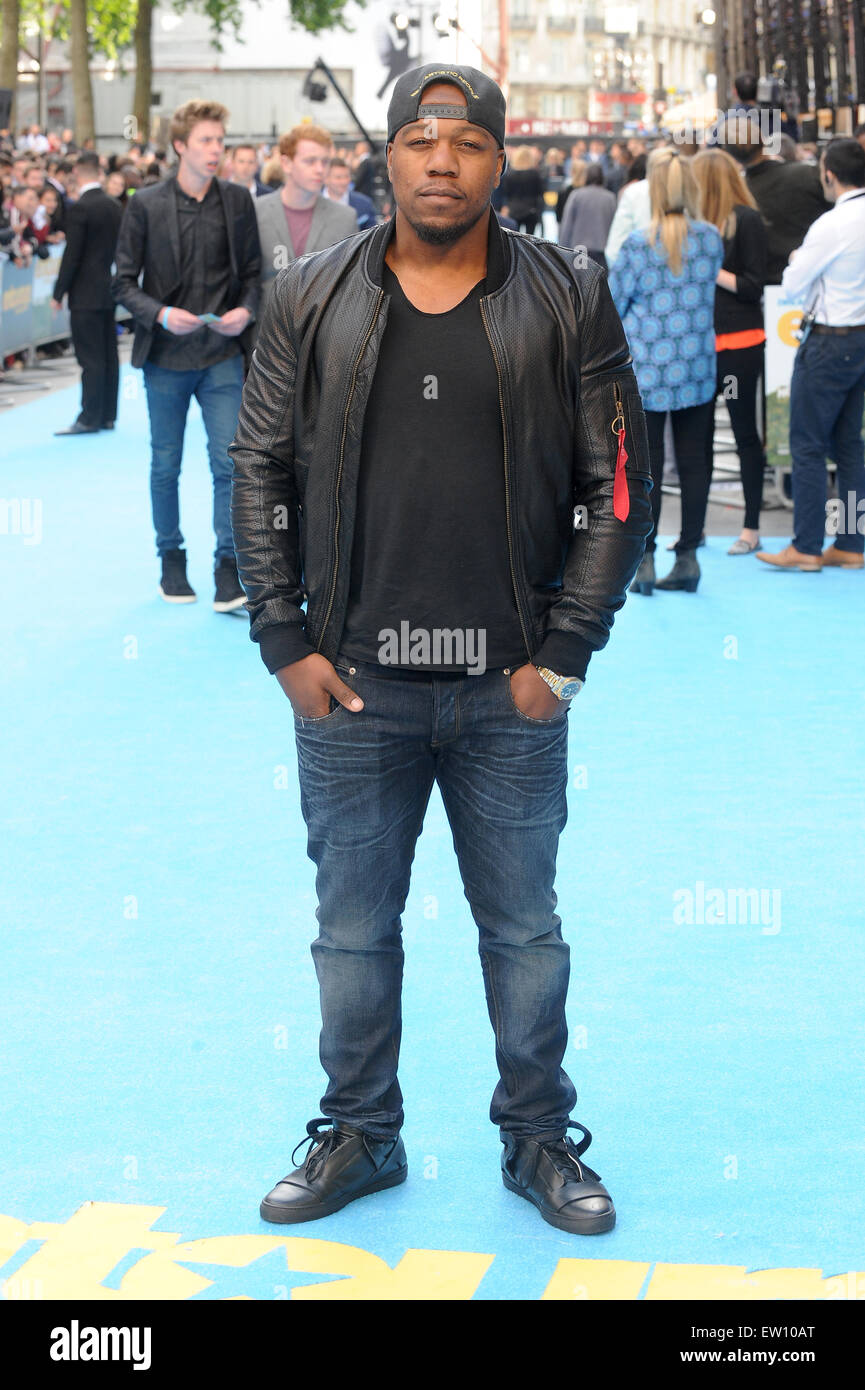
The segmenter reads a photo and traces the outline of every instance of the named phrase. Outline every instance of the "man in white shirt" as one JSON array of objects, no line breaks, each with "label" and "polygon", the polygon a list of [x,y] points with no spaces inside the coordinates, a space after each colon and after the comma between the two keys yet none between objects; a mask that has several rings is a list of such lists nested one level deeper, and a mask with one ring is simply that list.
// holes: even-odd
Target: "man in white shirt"
[{"label": "man in white shirt", "polygon": [[[820,175],[825,195],[835,206],[812,223],[799,250],[792,253],[782,281],[785,297],[804,303],[815,319],[795,358],[790,397],[790,447],[793,463],[794,534],[792,544],[775,554],[758,552],[758,559],[781,568],[816,571],[826,565],[861,570],[865,565],[865,450],[861,433],[865,400],[865,150],[855,138],[837,138],[829,142],[820,160]],[[826,526],[826,456],[837,464],[838,501],[830,517],[837,540],[824,553],[822,549]]]}]

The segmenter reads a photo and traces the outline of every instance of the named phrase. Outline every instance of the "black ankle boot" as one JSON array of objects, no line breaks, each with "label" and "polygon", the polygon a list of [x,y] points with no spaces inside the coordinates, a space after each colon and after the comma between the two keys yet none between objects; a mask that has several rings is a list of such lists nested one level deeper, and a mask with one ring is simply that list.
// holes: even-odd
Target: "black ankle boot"
[{"label": "black ankle boot", "polygon": [[575,1234],[597,1234],[611,1230],[615,1224],[616,1214],[612,1198],[596,1172],[581,1161],[581,1155],[590,1144],[592,1136],[584,1126],[572,1121],[566,1127],[580,1129],[584,1137],[577,1145],[567,1136],[554,1141],[534,1139],[501,1132],[504,1149],[501,1161],[503,1183],[506,1187],[534,1204],[547,1224]]},{"label": "black ankle boot", "polygon": [[231,612],[243,606],[246,601],[246,594],[239,582],[236,561],[233,557],[222,557],[215,567],[214,575],[216,588],[213,606],[215,612]]},{"label": "black ankle boot", "polygon": [[646,552],[639,566],[634,579],[629,591],[649,596],[652,594],[656,579],[653,552]]},{"label": "black ankle boot", "polygon": [[160,595],[167,601],[173,603],[188,603],[196,601],[196,594],[188,582],[186,572],[186,552],[183,548],[165,551],[162,556],[162,576],[159,588]]},{"label": "black ankle boot", "polygon": [[[403,1141],[399,1135],[385,1140],[376,1139],[354,1127],[322,1117],[308,1123],[306,1139],[296,1146],[291,1160],[301,1144],[311,1139],[313,1143],[302,1165],[284,1178],[265,1196],[260,1205],[260,1215],[265,1220],[277,1223],[298,1223],[314,1220],[337,1211],[358,1198],[402,1183],[407,1178],[407,1161]],[[333,1125],[330,1129],[320,1133],[321,1125]]]},{"label": "black ankle boot", "polygon": [[669,591],[678,590],[694,593],[697,589],[701,573],[694,550],[678,552],[673,568],[665,578],[655,584],[656,589]]}]

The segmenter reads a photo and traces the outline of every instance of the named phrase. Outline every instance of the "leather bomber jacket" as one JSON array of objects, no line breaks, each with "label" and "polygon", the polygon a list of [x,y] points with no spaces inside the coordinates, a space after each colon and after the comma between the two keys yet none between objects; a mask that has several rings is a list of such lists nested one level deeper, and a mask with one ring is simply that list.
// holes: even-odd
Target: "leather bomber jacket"
[{"label": "leather bomber jacket", "polygon": [[[508,539],[513,585],[528,661],[583,679],[591,654],[604,646],[651,534],[651,475],[644,415],[624,331],[602,271],[593,261],[581,268],[567,248],[503,228],[489,214],[487,291],[478,302],[500,382]],[[381,284],[384,255],[395,225],[393,219],[295,261],[278,275],[263,318],[230,451],[233,458],[232,519],[239,578],[247,596],[252,635],[271,674],[317,650],[332,661],[338,653],[348,599],[363,421],[390,304]],[[614,513],[614,478],[622,423],[624,436],[628,513],[622,521]]]}]

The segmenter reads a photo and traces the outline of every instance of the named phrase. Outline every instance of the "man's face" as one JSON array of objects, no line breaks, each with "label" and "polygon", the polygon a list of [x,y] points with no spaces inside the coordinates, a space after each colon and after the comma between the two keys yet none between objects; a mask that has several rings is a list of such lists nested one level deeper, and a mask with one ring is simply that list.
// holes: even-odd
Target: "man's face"
[{"label": "man's face", "polygon": [[[450,244],[466,234],[488,210],[492,191],[499,183],[504,157],[491,133],[465,119],[423,117],[400,129],[388,147],[388,172],[396,205],[421,240],[435,244]],[[436,81],[423,90],[422,103],[467,106],[461,88]]]},{"label": "man's face", "polygon": [[31,167],[27,172],[25,181],[27,187],[34,189],[38,192],[41,188],[44,182],[44,176],[43,171],[38,168]]},{"label": "man's face", "polygon": [[15,182],[21,184],[24,180],[24,172],[27,167],[27,161],[16,159],[13,163],[13,171]]},{"label": "man's face", "polygon": [[328,193],[334,198],[341,198],[347,190],[351,179],[350,172],[346,165],[332,165],[328,173],[327,180]]},{"label": "man's face", "polygon": [[38,208],[38,196],[35,189],[29,188],[19,190],[15,197],[15,204],[21,216],[28,220],[32,220]]},{"label": "man's face", "polygon": [[233,156],[233,175],[236,180],[247,185],[252,182],[257,168],[257,160],[254,150],[246,148],[235,149]]},{"label": "man's face", "polygon": [[281,156],[282,166],[287,180],[293,183],[298,189],[308,193],[320,193],[329,172],[332,150],[312,140],[300,139],[293,157]]},{"label": "man's face", "polygon": [[592,140],[590,143],[590,153],[595,156],[599,156],[603,155],[605,147],[603,142],[599,140]]},{"label": "man's face", "polygon": [[216,121],[201,121],[193,126],[186,142],[178,140],[173,143],[186,170],[202,180],[215,176],[223,157],[225,137],[223,124]]}]

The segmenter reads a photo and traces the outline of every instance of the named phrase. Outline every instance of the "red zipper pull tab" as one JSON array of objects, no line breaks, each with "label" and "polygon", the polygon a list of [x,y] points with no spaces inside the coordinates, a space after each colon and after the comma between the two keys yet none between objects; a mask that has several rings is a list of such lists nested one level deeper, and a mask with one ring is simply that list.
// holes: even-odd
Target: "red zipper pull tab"
[{"label": "red zipper pull tab", "polygon": [[618,443],[614,482],[613,507],[614,513],[618,520],[624,522],[629,515],[630,501],[625,465],[629,457],[625,448],[625,421],[622,398],[619,385],[616,381],[615,386],[617,413],[611,427],[613,432],[618,438]]}]

